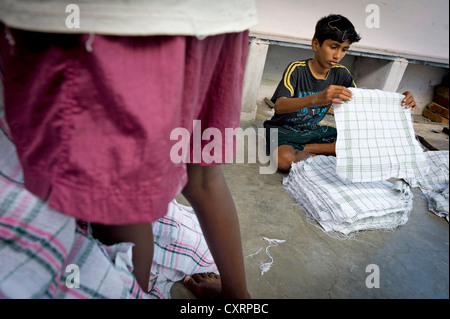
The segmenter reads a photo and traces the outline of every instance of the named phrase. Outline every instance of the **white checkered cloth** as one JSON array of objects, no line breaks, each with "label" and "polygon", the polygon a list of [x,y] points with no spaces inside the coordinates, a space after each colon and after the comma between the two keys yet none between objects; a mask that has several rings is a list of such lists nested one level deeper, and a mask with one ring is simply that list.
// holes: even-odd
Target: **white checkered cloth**
[{"label": "white checkered cloth", "polygon": [[181,280],[187,275],[191,275],[197,273],[202,273],[213,272],[218,274],[218,270],[201,229],[200,225],[195,212],[192,207],[183,205],[174,200],[169,205],[168,211],[167,215],[153,223],[153,230],[155,246],[150,282],[152,288],[150,292],[151,297],[162,299],[170,298],[170,291],[174,283]]},{"label": "white checkered cloth", "polygon": [[299,162],[292,164],[290,173],[283,180],[283,187],[297,200],[299,204],[313,220],[317,221],[326,232],[331,231],[339,232],[345,235],[362,230],[385,229],[391,230],[407,222],[412,208],[412,202],[413,196],[408,185],[401,182],[391,183],[386,181],[355,183],[342,180],[336,173],[336,158],[331,156],[315,156]]},{"label": "white checkered cloth", "polygon": [[353,100],[342,104],[334,105],[334,113],[338,134],[336,143],[337,173],[345,180],[355,182],[368,182],[386,180],[393,178],[412,178],[426,176],[429,166],[419,142],[416,140],[411,118],[411,109],[406,109],[400,105],[404,97],[402,94],[378,90],[374,90],[350,88],[353,94]]},{"label": "white checkered cloth", "polygon": [[425,154],[430,164],[430,172],[425,176],[420,178],[404,179],[412,187],[420,187],[420,188],[428,201],[428,207],[430,211],[441,217],[445,217],[449,222],[449,151],[427,151]]}]

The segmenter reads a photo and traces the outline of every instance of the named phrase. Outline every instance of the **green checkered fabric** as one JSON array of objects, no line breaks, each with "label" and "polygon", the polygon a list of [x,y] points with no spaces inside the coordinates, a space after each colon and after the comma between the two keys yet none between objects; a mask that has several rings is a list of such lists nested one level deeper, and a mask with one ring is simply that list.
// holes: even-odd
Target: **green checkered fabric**
[{"label": "green checkered fabric", "polygon": [[353,94],[353,100],[340,105],[334,105],[334,112],[338,134],[336,145],[337,164],[336,169],[339,176],[348,181],[357,182],[368,182],[384,180],[391,178],[412,178],[425,176],[429,169],[429,165],[419,143],[416,139],[412,124],[411,111],[401,106],[401,102],[404,97],[402,94],[378,90],[374,90],[350,88]]}]

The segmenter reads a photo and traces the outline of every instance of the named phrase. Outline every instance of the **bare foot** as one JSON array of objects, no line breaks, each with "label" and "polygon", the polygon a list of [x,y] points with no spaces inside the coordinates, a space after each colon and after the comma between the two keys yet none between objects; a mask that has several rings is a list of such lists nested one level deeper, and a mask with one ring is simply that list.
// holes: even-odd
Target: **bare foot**
[{"label": "bare foot", "polygon": [[198,274],[195,274],[191,276],[186,276],[184,279],[184,283],[185,287],[191,291],[197,298],[202,299],[216,299],[220,297],[221,289],[221,285],[220,276],[214,273],[202,273]]}]

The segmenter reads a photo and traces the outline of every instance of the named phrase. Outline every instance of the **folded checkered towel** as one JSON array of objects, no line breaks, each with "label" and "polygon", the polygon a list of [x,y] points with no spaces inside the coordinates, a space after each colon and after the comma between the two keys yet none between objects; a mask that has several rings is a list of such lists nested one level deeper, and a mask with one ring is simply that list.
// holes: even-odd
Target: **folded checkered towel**
[{"label": "folded checkered towel", "polygon": [[345,235],[362,230],[385,229],[391,230],[407,222],[412,208],[412,202],[413,196],[408,185],[401,182],[392,183],[385,181],[358,183],[349,182],[342,179],[336,174],[336,158],[332,156],[315,156],[299,162],[292,164],[290,173],[283,180],[283,186],[299,204],[311,218],[319,223],[325,231],[332,231],[339,232]]},{"label": "folded checkered towel", "polygon": [[430,211],[441,217],[445,217],[449,222],[449,151],[427,151],[425,154],[430,165],[430,170],[427,175],[419,178],[404,179],[412,187],[420,187],[420,188],[428,201],[428,207]]},{"label": "folded checkered towel", "polygon": [[415,138],[411,117],[411,109],[406,109],[400,105],[404,97],[402,94],[378,90],[374,90],[350,88],[353,94],[353,100],[342,104],[334,105],[334,112],[338,134],[336,144],[336,152],[337,162],[336,169],[339,176],[348,181],[357,182],[368,182],[386,180],[393,178],[413,178],[426,176],[429,166],[420,144]]}]

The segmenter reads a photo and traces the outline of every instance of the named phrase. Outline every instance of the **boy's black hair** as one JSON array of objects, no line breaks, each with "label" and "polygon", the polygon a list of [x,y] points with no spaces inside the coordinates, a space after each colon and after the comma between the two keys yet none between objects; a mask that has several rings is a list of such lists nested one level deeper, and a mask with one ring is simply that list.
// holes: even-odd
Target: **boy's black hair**
[{"label": "boy's black hair", "polygon": [[318,40],[321,46],[325,40],[330,39],[341,43],[348,40],[351,44],[359,41],[361,38],[355,29],[352,23],[346,18],[340,15],[336,14],[332,14],[322,18],[318,21],[316,25],[314,37]]}]

